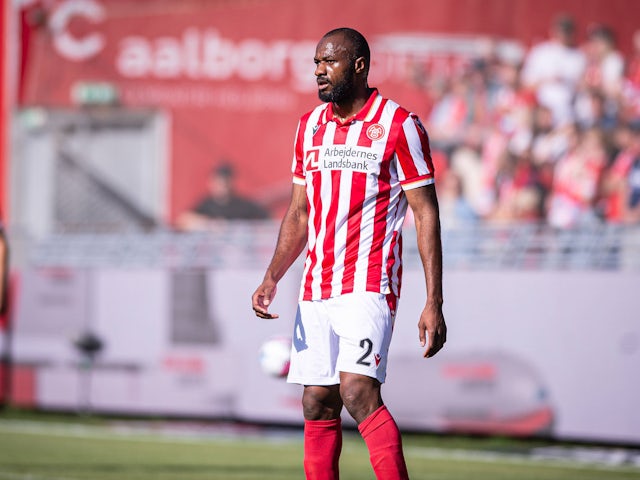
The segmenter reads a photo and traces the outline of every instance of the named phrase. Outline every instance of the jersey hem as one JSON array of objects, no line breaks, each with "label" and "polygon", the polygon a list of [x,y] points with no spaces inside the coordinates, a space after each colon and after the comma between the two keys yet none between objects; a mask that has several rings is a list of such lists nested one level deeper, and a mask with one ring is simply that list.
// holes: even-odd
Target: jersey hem
[{"label": "jersey hem", "polygon": [[330,295],[326,297],[321,296],[317,297],[312,296],[307,298],[303,293],[299,295],[298,302],[304,302],[308,301],[310,302],[326,300],[339,297],[345,295],[361,293],[374,293],[379,294],[384,296],[392,294],[398,299],[400,298],[399,288],[397,285],[395,288],[388,286],[383,289],[361,289],[351,290],[347,292],[341,292],[334,295]]}]

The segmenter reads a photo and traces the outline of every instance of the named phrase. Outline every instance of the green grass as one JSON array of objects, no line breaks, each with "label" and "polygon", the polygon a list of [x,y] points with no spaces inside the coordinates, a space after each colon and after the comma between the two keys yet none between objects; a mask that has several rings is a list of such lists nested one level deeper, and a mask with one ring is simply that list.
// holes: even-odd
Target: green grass
[{"label": "green grass", "polygon": [[[137,428],[132,432],[115,429],[112,422],[104,419],[81,419],[72,416],[48,417],[43,419],[0,414],[0,480],[243,480],[257,479],[266,480],[302,479],[302,436],[297,430],[275,435],[271,432],[261,439],[251,428],[248,436],[230,435],[223,429],[220,434],[196,435],[167,434],[166,430],[160,431],[161,422],[147,422],[144,429]],[[404,439],[408,467],[413,480],[569,480],[640,479],[640,468],[625,467],[605,468],[566,462],[536,461],[517,453],[524,452],[531,443],[502,439],[479,439],[422,435],[407,435]],[[341,461],[341,478],[347,480],[374,479],[366,449],[360,437],[347,431]],[[493,458],[486,453],[499,451],[504,453]]]}]

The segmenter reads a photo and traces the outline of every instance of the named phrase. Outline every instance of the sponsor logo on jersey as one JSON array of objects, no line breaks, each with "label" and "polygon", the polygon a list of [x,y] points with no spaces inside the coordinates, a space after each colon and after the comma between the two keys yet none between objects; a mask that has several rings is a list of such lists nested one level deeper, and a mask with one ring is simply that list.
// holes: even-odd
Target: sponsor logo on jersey
[{"label": "sponsor logo on jersey", "polygon": [[370,148],[357,146],[337,145],[331,145],[308,151],[306,157],[306,167],[307,171],[320,170],[336,170],[353,171],[374,174],[378,174],[380,166],[380,155]]},{"label": "sponsor logo on jersey", "polygon": [[318,170],[319,166],[319,153],[320,153],[319,149],[310,150],[306,153],[305,160],[305,168],[306,172]]}]

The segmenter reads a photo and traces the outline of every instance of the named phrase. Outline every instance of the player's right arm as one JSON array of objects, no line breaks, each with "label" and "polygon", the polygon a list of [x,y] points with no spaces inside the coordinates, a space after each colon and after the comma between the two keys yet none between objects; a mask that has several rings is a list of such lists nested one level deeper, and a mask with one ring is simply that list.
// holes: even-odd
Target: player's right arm
[{"label": "player's right arm", "polygon": [[277,314],[269,313],[268,309],[276,292],[276,285],[303,250],[307,242],[307,226],[308,218],[306,190],[303,185],[294,183],[289,207],[282,221],[274,254],[272,259],[267,269],[263,280],[252,296],[252,307],[258,317],[267,319],[278,318]]}]

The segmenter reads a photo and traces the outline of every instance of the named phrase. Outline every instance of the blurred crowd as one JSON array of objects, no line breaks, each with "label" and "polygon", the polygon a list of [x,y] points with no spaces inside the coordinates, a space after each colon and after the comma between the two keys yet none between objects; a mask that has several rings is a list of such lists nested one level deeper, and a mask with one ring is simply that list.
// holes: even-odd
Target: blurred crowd
[{"label": "blurred crowd", "polygon": [[422,78],[432,102],[426,120],[431,138],[434,160],[439,175],[438,187],[443,225],[477,222],[544,222],[556,228],[571,228],[598,222],[640,224],[640,30],[634,34],[632,53],[626,57],[618,50],[615,31],[603,24],[589,27],[581,43],[576,43],[577,34],[575,20],[562,14],[552,22],[548,38],[519,55],[495,49],[476,59],[459,74],[443,78]]}]

